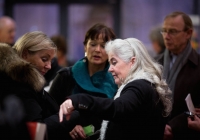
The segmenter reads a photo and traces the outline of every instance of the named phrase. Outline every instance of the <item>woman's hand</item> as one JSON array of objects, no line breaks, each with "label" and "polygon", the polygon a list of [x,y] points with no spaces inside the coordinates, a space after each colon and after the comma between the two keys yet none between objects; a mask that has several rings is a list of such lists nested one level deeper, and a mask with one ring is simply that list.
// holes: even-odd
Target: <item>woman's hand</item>
[{"label": "woman's hand", "polygon": [[72,139],[77,140],[82,140],[86,139],[86,135],[85,134],[82,126],[80,125],[76,125],[72,131],[70,132],[69,133],[72,138]]},{"label": "woman's hand", "polygon": [[173,136],[171,127],[170,126],[166,124],[164,132],[164,135],[163,140],[173,140]]},{"label": "woman's hand", "polygon": [[66,115],[66,119],[69,120],[70,119],[70,115],[71,113],[74,109],[73,105],[72,104],[72,100],[71,99],[67,99],[67,100],[63,102],[60,106],[59,115],[59,119],[61,123],[63,120],[63,115]]}]

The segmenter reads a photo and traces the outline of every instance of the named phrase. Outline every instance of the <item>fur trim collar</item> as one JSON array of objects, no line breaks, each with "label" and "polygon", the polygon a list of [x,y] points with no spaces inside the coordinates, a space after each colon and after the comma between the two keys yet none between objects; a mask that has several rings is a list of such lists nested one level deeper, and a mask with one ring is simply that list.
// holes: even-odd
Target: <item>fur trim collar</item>
[{"label": "fur trim collar", "polygon": [[18,55],[14,50],[14,49],[7,45],[1,43],[0,46],[0,71],[1,71],[5,73],[14,80],[18,82],[25,83],[26,83],[36,91],[41,91],[45,83],[44,77],[41,75],[35,67],[18,56]]}]

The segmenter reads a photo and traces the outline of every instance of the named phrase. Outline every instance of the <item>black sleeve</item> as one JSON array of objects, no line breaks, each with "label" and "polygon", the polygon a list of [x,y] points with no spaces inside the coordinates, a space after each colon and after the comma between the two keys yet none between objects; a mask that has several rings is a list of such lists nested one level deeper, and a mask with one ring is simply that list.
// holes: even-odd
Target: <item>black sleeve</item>
[{"label": "black sleeve", "polygon": [[2,104],[4,107],[4,109],[0,110],[0,133],[1,131],[0,139],[10,139],[8,140],[15,139],[30,139],[29,133],[28,129],[26,125],[26,121],[24,119],[24,108],[19,98],[13,95],[9,95],[4,99]]},{"label": "black sleeve", "polygon": [[52,85],[49,91],[49,94],[55,99],[59,106],[60,105],[66,100],[66,97],[70,95],[72,90],[74,86],[74,82],[73,78],[70,73],[70,69],[68,68],[63,68],[65,69],[61,69],[57,74],[53,81]]},{"label": "black sleeve", "polygon": [[61,139],[68,139],[70,138],[69,133],[76,125],[79,119],[79,116],[75,116],[74,115],[73,120],[68,121],[66,120],[62,120],[64,121],[60,123],[59,120],[59,115],[57,114],[55,114],[43,120],[44,122],[47,126],[48,139],[50,140]]},{"label": "black sleeve", "polygon": [[[68,139],[69,135],[68,134],[72,128],[74,128],[79,116],[75,117],[73,117],[73,121],[66,121],[66,120],[61,123],[59,122],[59,118],[58,113],[52,114],[47,117],[44,116],[46,116],[44,112],[46,112],[40,105],[36,99],[35,98],[34,93],[31,93],[27,94],[23,94],[23,97],[21,94],[20,98],[24,105],[25,109],[26,121],[32,121],[44,123],[47,125],[47,129],[48,137],[49,140],[60,139]],[[51,107],[50,105],[49,107]]]},{"label": "black sleeve", "polygon": [[[73,95],[69,97],[72,101],[74,107],[79,111],[84,114],[85,113],[94,114],[100,118],[106,120],[110,120],[115,121],[123,119],[127,116],[131,117],[130,116],[134,114],[138,114],[135,112],[139,112],[146,107],[143,107],[143,105],[147,104],[147,99],[146,94],[145,96],[146,91],[150,90],[149,88],[138,87],[137,83],[136,85],[127,86],[126,89],[125,87],[121,96],[115,100],[106,98],[101,98],[88,95],[84,94]],[[144,87],[147,85],[145,83]]]}]

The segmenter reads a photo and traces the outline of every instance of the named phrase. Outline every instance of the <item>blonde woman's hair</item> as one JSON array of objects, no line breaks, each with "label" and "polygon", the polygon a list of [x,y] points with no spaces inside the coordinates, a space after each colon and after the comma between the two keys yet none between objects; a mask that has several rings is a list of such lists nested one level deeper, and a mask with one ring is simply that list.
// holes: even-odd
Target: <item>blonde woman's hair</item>
[{"label": "blonde woman's hair", "polygon": [[[121,39],[116,39],[107,43],[105,47],[107,54],[112,53],[113,53],[126,63],[130,62],[131,58],[135,57],[135,61],[133,66],[132,66],[128,75],[123,81],[123,85],[127,84],[129,82],[133,79],[146,79],[155,85],[157,93],[159,94],[159,98],[160,98],[164,106],[164,111],[163,115],[167,117],[170,113],[172,109],[171,95],[172,93],[163,77],[162,76],[162,68],[164,68],[153,59],[151,58],[142,42],[137,39],[133,38],[128,38],[123,40]],[[142,73],[143,75],[138,74],[138,73]]]},{"label": "blonde woman's hair", "polygon": [[40,31],[32,31],[34,32],[29,32],[20,37],[16,42],[13,47],[17,52],[20,57],[22,57],[23,53],[26,51],[28,51],[30,53],[34,53],[41,50],[48,49],[53,49],[57,50],[56,46],[53,42],[47,35]]}]

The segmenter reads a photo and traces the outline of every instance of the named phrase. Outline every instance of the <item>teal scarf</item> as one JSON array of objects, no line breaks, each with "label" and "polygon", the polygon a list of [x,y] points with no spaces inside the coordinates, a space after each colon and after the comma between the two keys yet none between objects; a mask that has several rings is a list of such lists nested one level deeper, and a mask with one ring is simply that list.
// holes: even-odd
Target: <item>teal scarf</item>
[{"label": "teal scarf", "polygon": [[[108,73],[109,64],[107,64],[105,69],[102,71],[97,72],[90,77],[88,71],[88,67],[87,60],[88,59],[84,58],[75,63],[73,67],[72,66],[72,71],[73,77],[79,86],[83,89],[89,92],[105,94],[109,98],[113,98],[116,93],[117,89],[117,86],[114,81],[113,77],[109,71]],[[77,93],[72,93],[75,94]]]}]

